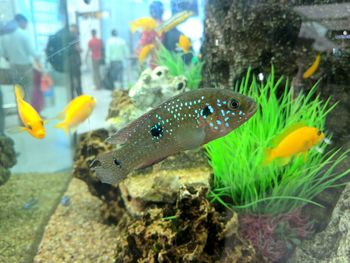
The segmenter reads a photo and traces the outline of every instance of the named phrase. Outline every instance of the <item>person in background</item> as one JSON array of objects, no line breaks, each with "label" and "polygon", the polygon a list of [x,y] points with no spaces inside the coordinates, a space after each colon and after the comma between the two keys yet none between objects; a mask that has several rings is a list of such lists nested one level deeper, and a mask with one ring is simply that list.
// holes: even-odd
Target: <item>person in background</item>
[{"label": "person in background", "polygon": [[27,30],[28,24],[28,19],[20,13],[14,16],[14,20],[18,25],[12,33],[6,34],[2,36],[2,55],[9,63],[11,68],[12,78],[12,82],[19,84],[23,87],[25,94],[25,98],[30,102],[32,101],[33,85],[33,63],[39,71],[41,67],[38,54],[35,50],[33,45],[32,40]]},{"label": "person in background", "polygon": [[96,91],[97,90],[101,89],[100,64],[101,64],[102,54],[102,47],[103,45],[101,39],[97,38],[97,33],[95,29],[94,28],[91,32],[92,38],[89,40],[88,45],[88,50],[86,59],[90,54],[91,52],[91,57],[93,73],[93,79]]},{"label": "person in background", "polygon": [[111,38],[107,41],[106,50],[106,62],[108,70],[108,77],[111,83],[118,81],[122,90],[124,87],[124,72],[123,63],[129,55],[129,51],[126,43],[124,39],[118,37],[118,32],[114,28],[111,32]]},{"label": "person in background", "polygon": [[79,34],[78,27],[74,24],[73,24],[69,26],[68,45],[69,43],[70,47],[68,50],[68,69],[71,73],[71,78],[72,84],[73,94],[77,95],[81,95],[83,91],[82,92],[81,71],[81,58],[80,54],[82,51],[80,45]]}]

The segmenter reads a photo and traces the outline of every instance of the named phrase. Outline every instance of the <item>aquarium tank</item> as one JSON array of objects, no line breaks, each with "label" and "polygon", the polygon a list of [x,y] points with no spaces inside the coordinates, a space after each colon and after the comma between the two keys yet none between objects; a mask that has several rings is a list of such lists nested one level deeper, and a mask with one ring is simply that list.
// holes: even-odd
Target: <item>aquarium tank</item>
[{"label": "aquarium tank", "polygon": [[0,263],[147,262],[306,263],[350,262],[350,30],[350,1],[330,0],[231,0],[0,0]]}]

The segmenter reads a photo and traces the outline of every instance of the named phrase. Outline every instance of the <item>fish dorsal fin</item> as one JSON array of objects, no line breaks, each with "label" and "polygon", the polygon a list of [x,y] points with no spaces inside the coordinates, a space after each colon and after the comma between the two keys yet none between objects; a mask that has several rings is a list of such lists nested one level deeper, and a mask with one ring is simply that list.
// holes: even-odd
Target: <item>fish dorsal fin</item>
[{"label": "fish dorsal fin", "polygon": [[106,143],[107,142],[111,144],[123,144],[130,138],[132,134],[136,133],[139,126],[141,126],[144,122],[144,121],[148,114],[145,114],[134,121],[128,125],[120,129],[116,132],[106,139]]},{"label": "fish dorsal fin", "polygon": [[16,98],[23,99],[24,97],[24,91],[22,87],[20,85],[16,84],[15,86],[15,90]]},{"label": "fish dorsal fin", "polygon": [[286,129],[280,134],[275,137],[272,141],[272,145],[275,146],[276,146],[284,139],[289,135],[295,131],[301,128],[306,126],[304,122],[299,122],[294,124],[293,124]]}]

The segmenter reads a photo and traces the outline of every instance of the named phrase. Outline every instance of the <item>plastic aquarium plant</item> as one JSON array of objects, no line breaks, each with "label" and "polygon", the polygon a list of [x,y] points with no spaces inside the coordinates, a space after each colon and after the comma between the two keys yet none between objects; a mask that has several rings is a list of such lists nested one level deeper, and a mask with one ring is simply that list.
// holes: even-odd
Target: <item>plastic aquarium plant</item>
[{"label": "plastic aquarium plant", "polygon": [[182,57],[185,54],[181,53],[177,53],[171,52],[164,47],[161,44],[156,54],[157,60],[157,65],[162,66],[166,66],[169,70],[169,74],[172,76],[179,76],[181,75],[186,77],[188,82],[187,84],[189,89],[197,89],[202,78],[201,75],[203,64],[203,62],[199,60],[194,57],[191,62],[188,66],[184,61]]},{"label": "plastic aquarium plant", "polygon": [[[266,83],[258,82],[255,78],[250,76],[250,70],[240,84],[235,86],[236,91],[254,98],[259,106],[257,113],[246,123],[234,132],[224,137],[209,143],[206,147],[214,173],[214,182],[212,191],[209,196],[212,201],[218,201],[226,207],[234,209],[243,214],[274,215],[292,212],[308,203],[319,205],[311,200],[317,195],[327,188],[336,186],[337,180],[350,173],[350,169],[341,173],[335,173],[334,168],[345,159],[348,152],[342,153],[338,150],[326,151],[326,145],[323,141],[318,147],[325,152],[321,153],[312,148],[309,152],[307,158],[295,157],[285,166],[278,165],[275,161],[268,165],[262,165],[266,149],[272,146],[273,139],[291,125],[301,122],[319,129],[324,130],[326,116],[335,107],[329,105],[329,99],[323,102],[315,93],[317,84],[306,94],[300,94],[294,98],[292,90],[288,86],[288,81],[283,91],[282,89],[283,77],[275,81],[273,68],[271,75],[267,78]],[[282,92],[282,96],[277,97],[276,92]]]}]

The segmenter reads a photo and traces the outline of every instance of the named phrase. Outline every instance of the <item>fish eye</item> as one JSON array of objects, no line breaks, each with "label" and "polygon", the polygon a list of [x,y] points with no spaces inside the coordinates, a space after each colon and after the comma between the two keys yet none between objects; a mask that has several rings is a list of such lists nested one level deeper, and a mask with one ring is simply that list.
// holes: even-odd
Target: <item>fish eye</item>
[{"label": "fish eye", "polygon": [[231,100],[229,106],[230,104],[231,109],[236,109],[240,106],[238,101],[235,99],[233,99]]},{"label": "fish eye", "polygon": [[32,126],[30,125],[28,125],[27,128],[31,130],[32,130]]},{"label": "fish eye", "polygon": [[321,130],[318,130],[317,135],[320,136],[321,136],[322,132]]},{"label": "fish eye", "polygon": [[44,123],[44,122],[41,120],[40,122],[43,127]]},{"label": "fish eye", "polygon": [[160,72],[159,70],[156,74],[156,75],[161,76],[162,74],[161,70]]}]

